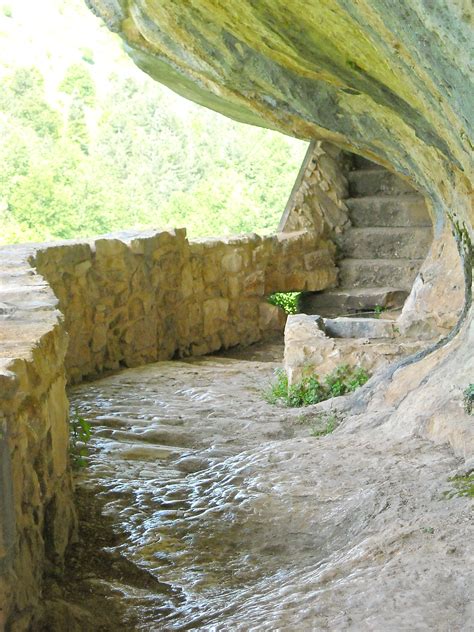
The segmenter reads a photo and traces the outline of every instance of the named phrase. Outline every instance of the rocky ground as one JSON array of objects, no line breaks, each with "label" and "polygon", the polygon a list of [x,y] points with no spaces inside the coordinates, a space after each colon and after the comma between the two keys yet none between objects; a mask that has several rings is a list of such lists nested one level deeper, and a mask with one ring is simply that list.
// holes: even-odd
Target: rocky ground
[{"label": "rocky ground", "polygon": [[457,494],[451,476],[465,472],[450,448],[401,432],[385,431],[383,418],[346,417],[332,434],[317,437],[313,431],[324,423],[316,411],[344,404],[341,399],[302,411],[271,405],[261,396],[281,362],[282,345],[269,344],[221,355],[155,364],[125,371],[70,389],[71,405],[93,425],[89,464],[77,477],[82,539],[69,560],[69,578],[61,587],[50,585],[47,629],[90,630],[280,630],[467,631],[472,629],[473,551],[472,500]]}]

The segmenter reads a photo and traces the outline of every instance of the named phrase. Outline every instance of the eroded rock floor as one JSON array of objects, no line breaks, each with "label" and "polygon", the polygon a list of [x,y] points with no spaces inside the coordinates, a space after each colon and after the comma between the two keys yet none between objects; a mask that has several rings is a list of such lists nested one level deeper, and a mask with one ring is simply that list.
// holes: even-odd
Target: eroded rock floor
[{"label": "eroded rock floor", "polygon": [[347,419],[333,434],[318,438],[310,435],[311,422],[301,423],[301,411],[267,405],[261,394],[281,360],[281,346],[269,345],[227,355],[159,363],[128,370],[70,390],[72,405],[94,425],[90,464],[77,478],[83,538],[87,539],[75,562],[77,629],[116,630],[118,620],[126,630],[370,630],[379,631],[430,630],[469,631],[474,624],[469,606],[473,596],[472,553],[472,504],[467,498],[442,496],[460,463],[447,448],[422,439],[384,431],[383,419],[364,423],[364,417]]}]

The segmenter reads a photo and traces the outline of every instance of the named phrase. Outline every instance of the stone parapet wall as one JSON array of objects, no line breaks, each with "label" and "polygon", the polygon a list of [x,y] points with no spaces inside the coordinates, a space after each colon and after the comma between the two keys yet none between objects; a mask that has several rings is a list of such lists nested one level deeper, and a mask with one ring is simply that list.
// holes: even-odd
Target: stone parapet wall
[{"label": "stone parapet wall", "polygon": [[31,625],[33,611],[40,601],[42,574],[47,569],[52,572],[60,571],[65,550],[75,530],[75,519],[68,456],[69,433],[67,423],[68,404],[65,391],[66,381],[64,363],[67,345],[67,339],[62,316],[56,308],[57,301],[45,280],[33,271],[25,258],[25,251],[13,247],[0,250],[0,630],[23,631]]},{"label": "stone parapet wall", "polygon": [[265,297],[275,291],[320,290],[336,282],[332,245],[305,232],[261,237],[254,234],[235,238],[188,242],[184,230],[161,233],[122,234],[85,243],[61,244],[38,250],[34,256],[35,268],[47,279],[59,300],[59,307],[64,315],[69,338],[66,367],[70,381],[76,382],[104,371],[180,356],[204,354],[235,345],[255,342],[271,331],[282,330],[285,321],[281,311],[267,302]]},{"label": "stone parapet wall", "polygon": [[68,457],[68,406],[65,381],[76,382],[104,371],[180,356],[203,354],[234,345],[253,343],[266,335],[283,330],[285,318],[280,309],[268,303],[265,297],[276,291],[319,290],[335,284],[334,245],[316,235],[302,232],[261,237],[254,235],[225,239],[188,242],[184,229],[171,232],[123,233],[81,242],[13,246],[0,249],[0,628],[20,632],[34,625],[34,613],[41,600],[41,580],[44,573],[61,569],[64,552],[76,528]]}]

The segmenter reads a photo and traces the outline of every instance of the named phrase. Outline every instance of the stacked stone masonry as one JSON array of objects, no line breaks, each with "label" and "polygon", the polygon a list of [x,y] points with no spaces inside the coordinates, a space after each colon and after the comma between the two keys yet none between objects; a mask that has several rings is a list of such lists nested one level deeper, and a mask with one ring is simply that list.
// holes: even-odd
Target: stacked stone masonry
[{"label": "stacked stone masonry", "polygon": [[309,146],[280,223],[280,230],[285,232],[305,230],[314,231],[318,234],[336,237],[350,226],[348,209],[344,201],[348,196],[348,181],[346,176],[349,169],[350,159],[347,154],[337,147],[329,143],[320,141],[312,141]]},{"label": "stacked stone masonry", "polygon": [[249,344],[260,340],[265,334],[283,330],[284,324],[281,311],[267,302],[266,297],[276,291],[311,290],[322,289],[335,283],[337,273],[333,261],[333,245],[307,232],[261,237],[254,235],[233,238],[188,242],[184,229],[171,232],[121,235],[98,239],[93,242],[52,246],[33,255],[35,267],[48,281],[59,300],[59,308],[64,315],[69,336],[66,367],[70,381],[74,382],[111,370],[179,356],[200,355],[239,344]]},{"label": "stacked stone masonry", "polygon": [[171,232],[123,233],[89,241],[4,247],[0,251],[0,628],[5,626],[14,632],[30,629],[41,597],[42,574],[61,571],[64,553],[76,530],[68,456],[68,407],[66,383],[96,376],[102,372],[185,355],[201,355],[238,344],[249,344],[284,329],[285,317],[279,308],[269,304],[265,298],[274,291],[318,290],[335,284],[334,245],[313,233],[301,232],[261,237],[254,235],[225,239],[188,242],[184,229]]},{"label": "stacked stone masonry", "polygon": [[67,346],[67,339],[62,317],[56,307],[57,301],[46,281],[31,268],[22,249],[6,249],[1,255],[0,276],[0,556],[0,630],[27,630],[32,620],[32,613],[39,600],[43,573],[60,571],[65,550],[75,531],[75,518],[72,495],[72,486],[68,460],[68,442],[66,380],[64,362]]}]

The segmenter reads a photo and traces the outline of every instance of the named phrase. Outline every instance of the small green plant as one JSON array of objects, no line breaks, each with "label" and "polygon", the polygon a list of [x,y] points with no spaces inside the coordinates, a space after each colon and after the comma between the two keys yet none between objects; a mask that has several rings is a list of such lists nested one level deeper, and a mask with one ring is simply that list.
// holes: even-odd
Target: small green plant
[{"label": "small green plant", "polygon": [[13,15],[11,7],[8,5],[3,5],[2,10],[3,15],[8,18],[12,18],[12,14]]},{"label": "small green plant", "polygon": [[268,302],[272,304],[282,308],[287,314],[294,314],[298,313],[299,309],[299,303],[301,292],[290,292],[286,293],[274,293],[268,298]]},{"label": "small green plant", "polygon": [[474,411],[474,385],[472,382],[463,392],[463,398],[464,408],[467,414],[472,415]]},{"label": "small green plant", "polygon": [[347,365],[341,365],[325,377],[322,382],[315,373],[304,376],[299,382],[289,386],[287,376],[284,370],[278,369],[275,373],[276,379],[264,393],[266,401],[273,404],[281,403],[290,407],[300,407],[318,403],[325,400],[352,392],[367,382],[370,376],[367,371],[359,367],[351,367]]},{"label": "small green plant", "polygon": [[474,498],[474,470],[472,470],[466,474],[454,476],[448,479],[448,482],[452,483],[453,489],[443,492],[443,497],[450,499],[456,497],[465,497]]},{"label": "small green plant", "polygon": [[374,308],[374,312],[375,318],[380,318],[381,314],[385,311],[386,308],[380,305],[376,305]]},{"label": "small green plant", "polygon": [[92,431],[90,423],[83,418],[76,409],[75,409],[70,416],[70,452],[71,462],[74,469],[79,469],[85,467],[87,463],[88,450],[87,445],[90,440]]},{"label": "small green plant", "polygon": [[280,368],[275,370],[274,374],[275,378],[274,382],[263,393],[264,399],[271,404],[275,404],[281,400],[285,400],[288,396],[288,380],[285,370]]},{"label": "small green plant", "polygon": [[321,437],[331,433],[336,429],[338,425],[342,422],[343,418],[337,413],[331,412],[333,413],[321,413],[316,416],[315,420],[320,423],[312,427],[310,434],[314,437]]},{"label": "small green plant", "polygon": [[338,367],[325,378],[325,384],[329,391],[331,397],[336,397],[353,391],[367,382],[370,376],[367,371],[360,367],[351,367],[346,364]]}]

